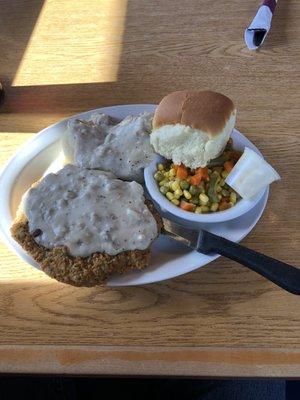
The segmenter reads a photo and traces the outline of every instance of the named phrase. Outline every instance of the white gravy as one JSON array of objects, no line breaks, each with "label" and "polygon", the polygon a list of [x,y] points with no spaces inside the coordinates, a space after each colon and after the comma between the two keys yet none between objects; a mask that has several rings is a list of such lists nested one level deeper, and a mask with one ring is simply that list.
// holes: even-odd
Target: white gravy
[{"label": "white gravy", "polygon": [[47,248],[53,248],[59,246],[66,246],[69,250],[70,254],[74,256],[86,257],[95,252],[101,252],[114,255],[127,250],[146,249],[156,237],[158,233],[156,221],[144,202],[143,190],[142,186],[135,182],[125,182],[115,178],[111,173],[95,170],[88,170],[72,165],[68,165],[56,173],[47,175],[34,187],[29,190],[24,201],[24,210],[29,222],[29,230],[37,243]]},{"label": "white gravy", "polygon": [[[135,180],[139,182],[143,182],[143,169],[153,160],[155,152],[150,143],[150,135],[153,115],[149,113],[145,113],[137,116],[130,116],[126,118],[118,124],[114,123],[104,114],[94,114],[92,121],[86,121],[74,123],[70,126],[67,134],[68,142],[74,141],[74,161],[76,165],[87,168],[98,169],[112,172],[119,178],[127,180]],[[68,153],[67,149],[64,153]]]}]

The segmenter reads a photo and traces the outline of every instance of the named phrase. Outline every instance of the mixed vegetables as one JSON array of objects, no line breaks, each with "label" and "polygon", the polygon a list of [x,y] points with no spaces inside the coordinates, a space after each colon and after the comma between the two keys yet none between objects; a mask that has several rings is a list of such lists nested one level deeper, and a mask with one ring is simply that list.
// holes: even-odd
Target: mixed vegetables
[{"label": "mixed vegetables", "polygon": [[241,153],[231,149],[229,144],[221,156],[211,161],[207,167],[193,170],[182,165],[176,165],[171,162],[166,162],[165,165],[158,164],[154,177],[158,184],[161,192],[170,201],[181,209],[199,214],[226,210],[234,206],[240,198],[238,194],[224,182],[226,178],[241,155]]}]

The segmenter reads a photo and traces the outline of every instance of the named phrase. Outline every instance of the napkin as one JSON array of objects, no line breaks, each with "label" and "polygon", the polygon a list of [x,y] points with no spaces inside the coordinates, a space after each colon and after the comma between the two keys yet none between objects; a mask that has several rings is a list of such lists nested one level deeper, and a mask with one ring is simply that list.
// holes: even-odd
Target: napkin
[{"label": "napkin", "polygon": [[250,25],[245,31],[244,38],[249,50],[256,50],[261,46],[265,39],[270,29],[272,19],[276,6],[278,0],[265,0],[259,8],[253,20]]}]

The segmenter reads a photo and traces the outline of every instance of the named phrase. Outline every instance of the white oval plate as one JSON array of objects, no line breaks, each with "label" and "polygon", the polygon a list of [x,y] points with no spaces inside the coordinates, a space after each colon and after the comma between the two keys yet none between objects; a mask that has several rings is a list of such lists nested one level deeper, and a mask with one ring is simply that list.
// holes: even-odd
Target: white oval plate
[{"label": "white oval plate", "polygon": [[[9,161],[2,171],[0,178],[0,231],[3,241],[21,258],[34,267],[39,268],[37,263],[12,239],[9,230],[22,196],[27,189],[44,174],[48,167],[58,155],[61,149],[59,140],[69,118],[46,128],[23,145]],[[145,284],[169,279],[189,272],[201,267],[219,257],[219,255],[208,256],[189,249],[162,235],[151,246],[152,254],[150,266],[142,272],[138,271],[111,278],[108,282],[107,286],[128,286]],[[268,194],[268,187],[258,203],[251,211],[236,219],[221,223],[211,224],[206,228],[212,232],[218,234],[236,242],[242,240],[253,228],[259,220],[266,205]],[[129,115],[136,115],[144,111],[153,112],[156,106],[148,104],[139,105],[125,105],[101,108],[85,112],[70,118],[89,118],[93,112],[102,112],[121,119]],[[240,134],[244,139],[248,142],[246,138]]]}]

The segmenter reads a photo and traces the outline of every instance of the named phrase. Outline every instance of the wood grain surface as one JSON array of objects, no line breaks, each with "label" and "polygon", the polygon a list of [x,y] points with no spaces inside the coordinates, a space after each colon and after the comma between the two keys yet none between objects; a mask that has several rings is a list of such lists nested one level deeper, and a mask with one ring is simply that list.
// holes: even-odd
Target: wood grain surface
[{"label": "wood grain surface", "polygon": [[[152,0],[77,1],[73,0],[15,0],[13,8],[8,0],[0,0],[0,78],[6,90],[5,102],[0,109],[0,161],[2,165],[22,143],[41,129],[61,118],[86,110],[103,106],[128,103],[156,103],[169,91],[185,88],[214,89],[229,95],[238,107],[237,128],[254,142],[281,175],[282,180],[271,187],[269,202],[260,222],[243,242],[247,246],[289,263],[299,265],[300,232],[299,180],[300,66],[300,3],[296,0],[279,2],[273,21],[273,27],[263,48],[258,52],[248,52],[243,41],[243,31],[252,19],[259,2],[255,0],[206,1]],[[284,292],[260,276],[233,262],[222,258],[199,270],[166,282],[131,288],[76,288],[58,283],[27,265],[0,243],[0,372],[32,372],[63,373],[214,376],[300,376],[300,298]]]}]

